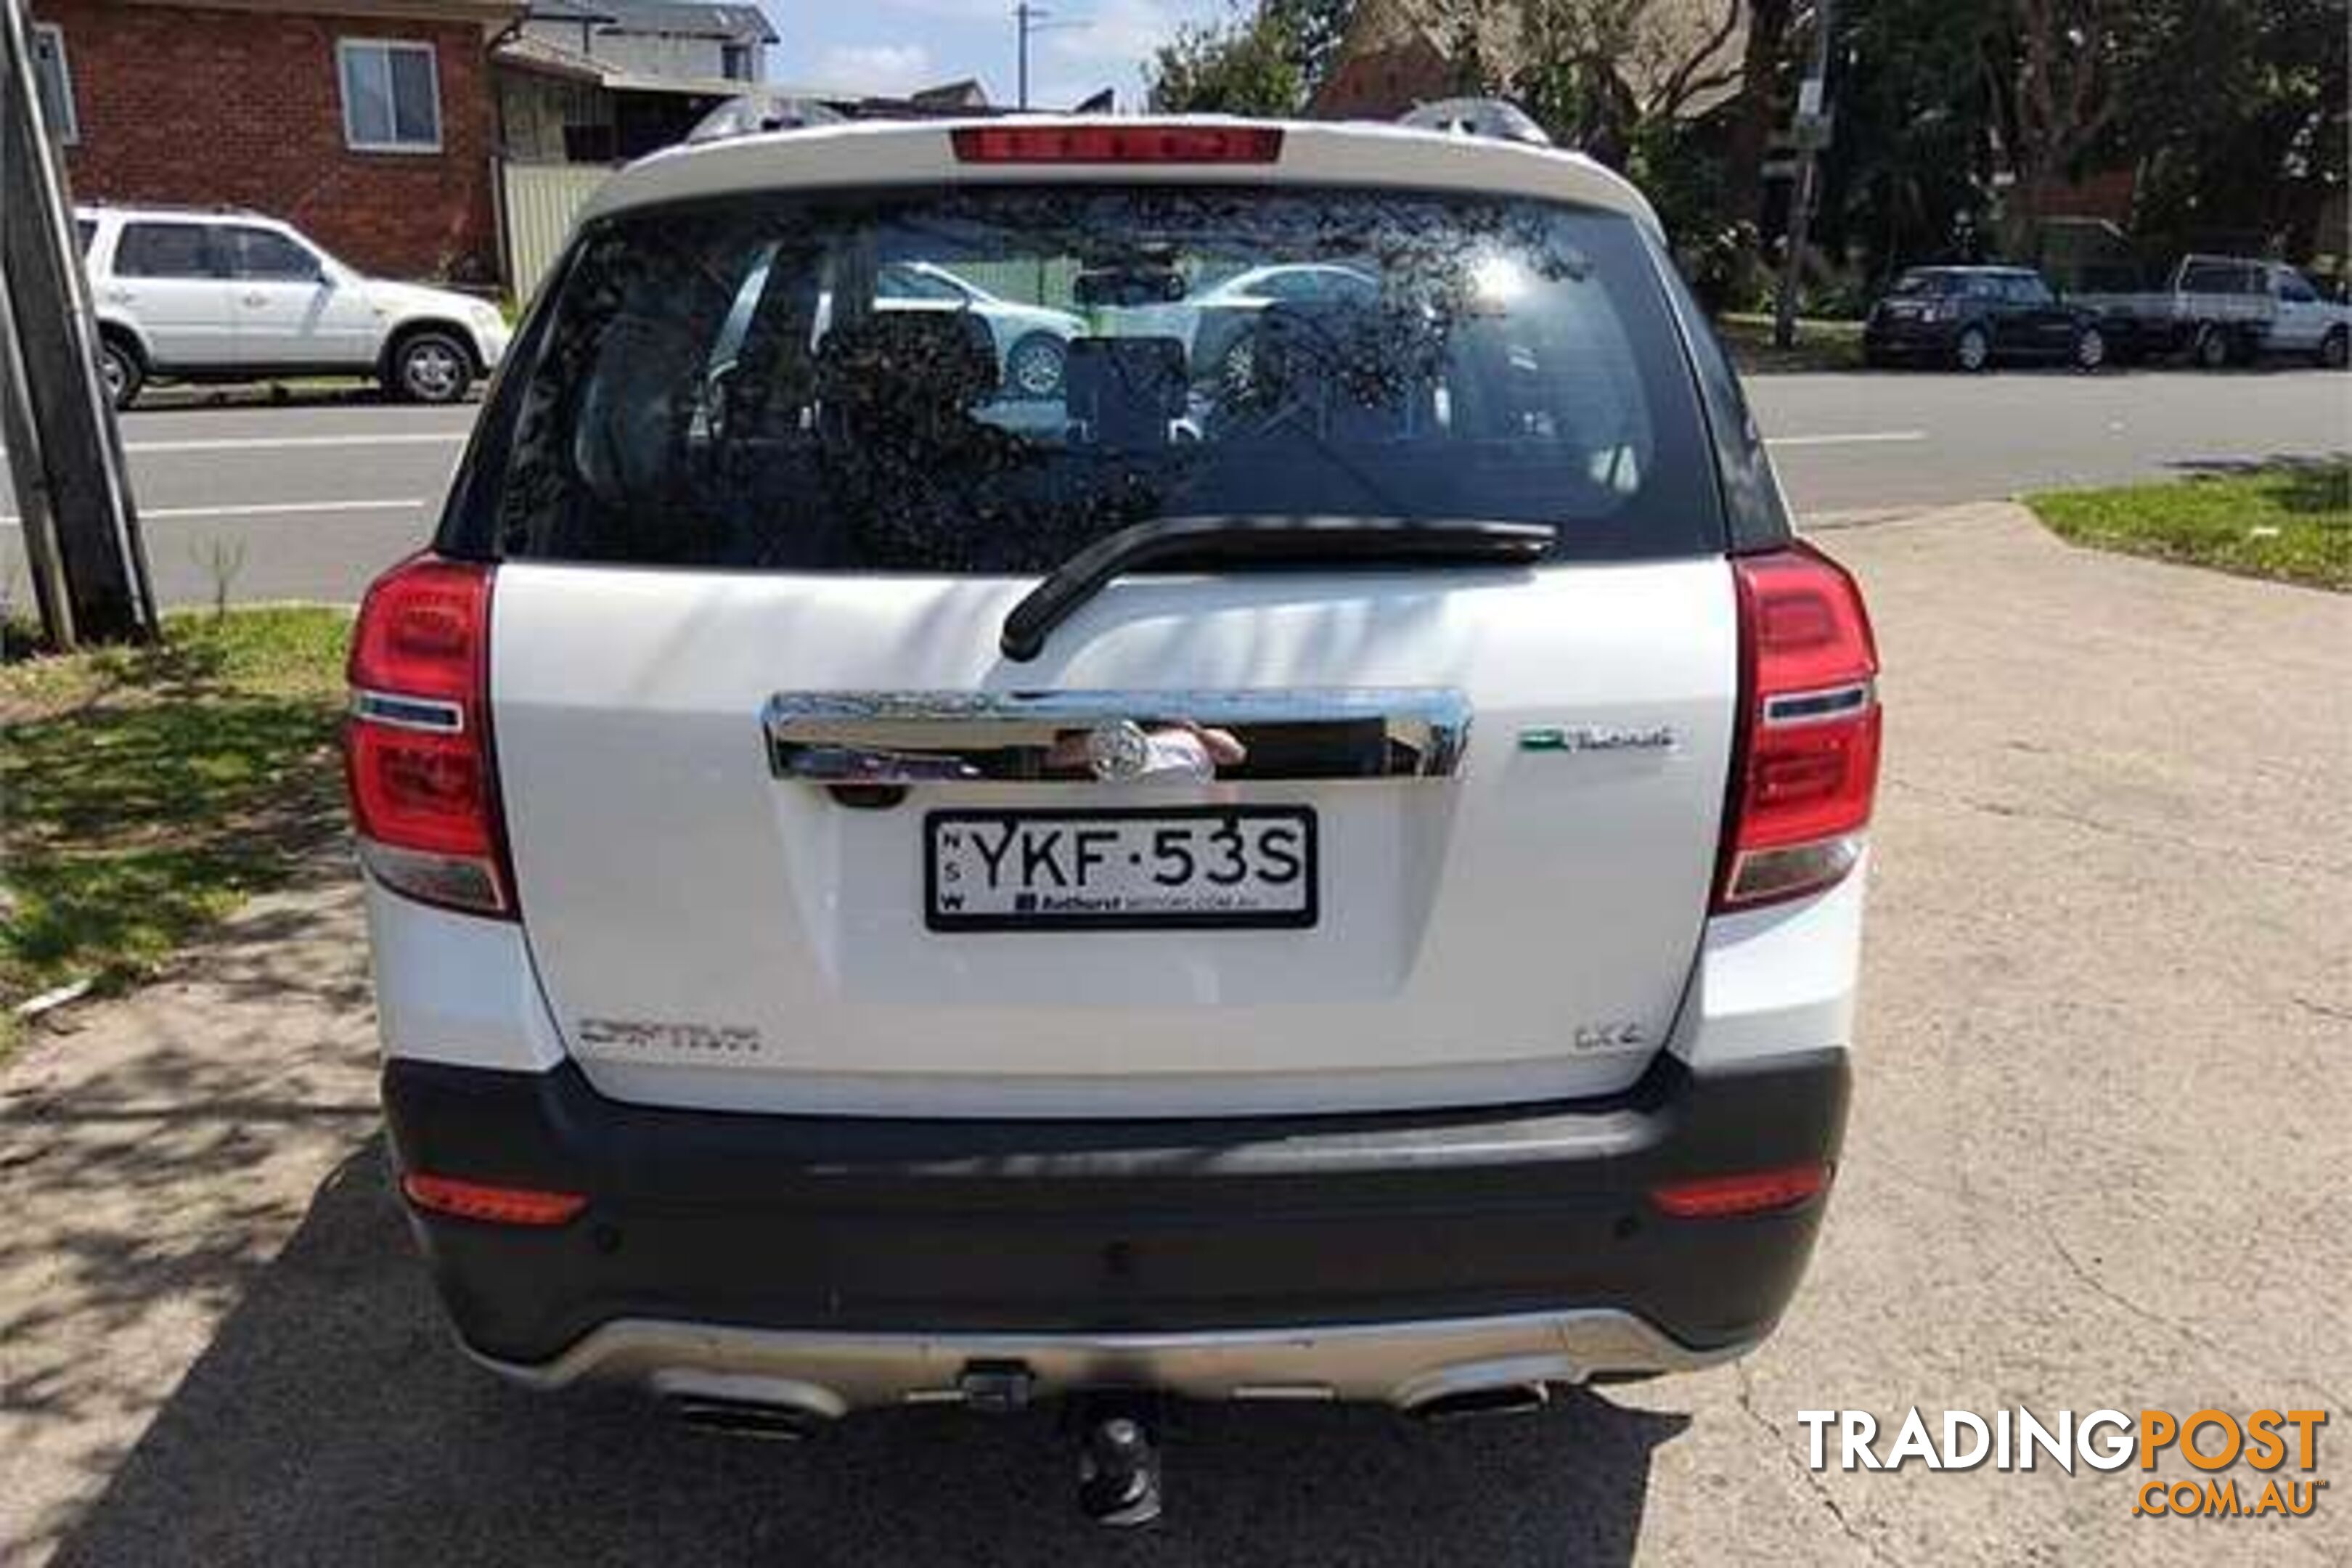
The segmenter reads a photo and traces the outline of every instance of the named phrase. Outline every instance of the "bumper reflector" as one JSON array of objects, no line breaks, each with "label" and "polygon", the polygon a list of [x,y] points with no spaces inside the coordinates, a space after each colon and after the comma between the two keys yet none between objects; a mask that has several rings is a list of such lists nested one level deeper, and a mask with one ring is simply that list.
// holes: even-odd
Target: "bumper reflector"
[{"label": "bumper reflector", "polygon": [[547,1227],[566,1224],[585,1208],[588,1200],[582,1194],[493,1185],[411,1172],[401,1178],[401,1189],[408,1200],[419,1209],[448,1216],[505,1226]]},{"label": "bumper reflector", "polygon": [[1651,1189],[1652,1204],[1666,1214],[1680,1218],[1722,1218],[1766,1213],[1797,1206],[1821,1194],[1829,1184],[1830,1173],[1824,1165],[1807,1163],[1772,1170],[1676,1182]]}]

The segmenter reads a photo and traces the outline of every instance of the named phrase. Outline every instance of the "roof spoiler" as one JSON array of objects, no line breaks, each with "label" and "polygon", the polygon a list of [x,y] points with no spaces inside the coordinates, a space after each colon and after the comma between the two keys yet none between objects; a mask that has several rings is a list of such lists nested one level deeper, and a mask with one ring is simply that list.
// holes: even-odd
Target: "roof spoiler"
[{"label": "roof spoiler", "polygon": [[1517,105],[1502,99],[1465,97],[1443,100],[1418,105],[1400,117],[1398,123],[1410,127],[1517,142],[1548,148],[1554,144],[1550,136]]}]

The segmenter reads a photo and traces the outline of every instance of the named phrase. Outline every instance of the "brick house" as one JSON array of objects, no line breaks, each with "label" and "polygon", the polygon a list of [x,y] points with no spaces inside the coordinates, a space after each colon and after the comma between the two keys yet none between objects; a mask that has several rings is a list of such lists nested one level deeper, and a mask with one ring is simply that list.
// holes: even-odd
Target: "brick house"
[{"label": "brick house", "polygon": [[165,0],[33,0],[32,16],[43,102],[66,146],[70,182],[77,200],[243,205],[293,222],[352,266],[387,276],[489,282],[499,275],[492,162],[497,129],[487,51],[491,38],[521,14],[520,0],[217,0],[206,6]]}]

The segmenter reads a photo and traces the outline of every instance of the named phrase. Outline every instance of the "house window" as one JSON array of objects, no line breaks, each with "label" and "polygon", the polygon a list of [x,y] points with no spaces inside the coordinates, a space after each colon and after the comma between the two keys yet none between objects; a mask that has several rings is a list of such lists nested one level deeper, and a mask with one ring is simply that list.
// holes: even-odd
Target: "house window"
[{"label": "house window", "polygon": [[354,150],[375,152],[436,153],[442,149],[436,52],[432,45],[415,41],[343,39],[337,45],[346,144]]},{"label": "house window", "polygon": [[64,144],[76,144],[79,138],[71,77],[62,29],[55,24],[35,23],[31,30],[31,45],[34,60],[37,98],[50,130]]},{"label": "house window", "polygon": [[748,45],[730,43],[722,45],[722,76],[728,79],[748,81],[752,80],[751,52]]}]

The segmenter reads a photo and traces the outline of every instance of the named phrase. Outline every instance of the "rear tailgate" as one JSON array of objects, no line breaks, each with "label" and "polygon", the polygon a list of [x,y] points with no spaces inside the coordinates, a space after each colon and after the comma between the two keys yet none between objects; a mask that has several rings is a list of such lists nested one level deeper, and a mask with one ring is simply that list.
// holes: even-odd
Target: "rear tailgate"
[{"label": "rear tailgate", "polygon": [[[1265,576],[1123,584],[1066,627],[1042,666],[1011,667],[993,653],[994,629],[1024,585],[992,581],[895,583],[509,565],[496,592],[495,731],[528,940],[561,1027],[598,1087],[623,1098],[681,1104],[949,1114],[1146,1114],[1451,1103],[1601,1092],[1631,1081],[1671,1025],[1706,911],[1732,723],[1735,621],[1727,569],[1718,561],[1443,576]],[[1469,715],[1468,745],[1451,776],[1114,784],[1088,780],[919,784],[886,809],[846,805],[824,785],[772,774],[761,714],[779,691],[1003,692],[1019,689],[1131,694],[1139,716],[1183,707],[1186,694],[1420,690],[1457,695]],[[1315,814],[1316,923],[1304,929],[934,931],[926,918],[926,812],[1170,807],[1171,821],[1200,806],[1302,806]]]},{"label": "rear tailgate", "polygon": [[[442,549],[498,563],[490,675],[498,771],[526,941],[566,1042],[604,1093],[658,1104],[895,1114],[1153,1115],[1469,1103],[1611,1091],[1635,1079],[1671,1028],[1707,915],[1738,681],[1735,605],[1717,471],[1654,229],[1638,196],[1591,163],[1464,140],[1325,128],[1175,137],[1122,121],[1073,142],[1039,131],[997,141],[1049,166],[959,163],[947,131],[916,127],[796,135],[657,159],[613,181],[500,389]],[[1543,524],[1558,534],[1541,564],[1365,568],[1187,559],[1184,574],[1116,578],[1023,663],[999,647],[1005,615],[1045,573],[1120,528],[1174,517]],[[984,321],[887,307],[874,280],[895,265],[927,267],[994,297],[1084,317],[1055,393],[1006,387]],[[1186,302],[1252,270],[1320,268],[1379,284],[1253,311],[1249,355],[1205,363],[1136,301]],[[766,715],[872,710],[896,727],[831,735],[851,768],[929,768],[901,793],[836,789],[781,764]],[[1120,748],[1158,745],[1197,766],[1128,779]],[[1070,722],[975,733],[971,713],[1039,708]],[[1145,153],[1243,161],[1102,166],[1129,139]]]}]

